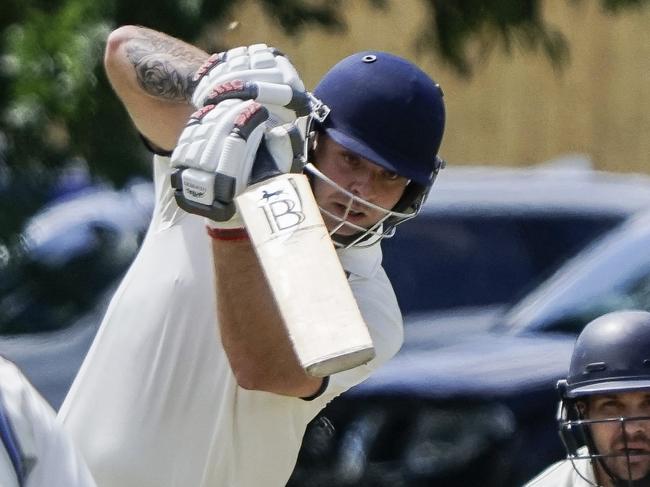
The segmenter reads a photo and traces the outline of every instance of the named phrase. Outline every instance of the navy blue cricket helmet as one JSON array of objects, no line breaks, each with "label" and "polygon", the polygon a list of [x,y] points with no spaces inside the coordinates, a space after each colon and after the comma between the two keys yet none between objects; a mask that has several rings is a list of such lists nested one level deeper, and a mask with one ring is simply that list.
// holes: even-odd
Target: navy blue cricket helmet
[{"label": "navy blue cricket helmet", "polygon": [[315,88],[314,95],[330,108],[330,112],[322,125],[328,135],[339,144],[389,170],[418,183],[423,186],[430,186],[440,165],[438,154],[445,126],[445,110],[442,91],[439,85],[417,66],[403,58],[385,52],[375,51],[364,51],[347,57],[330,69]]},{"label": "navy blue cricket helmet", "polygon": [[[403,196],[393,208],[387,210],[385,218],[371,229],[358,228],[358,233],[351,238],[333,238],[338,245],[369,245],[394,234],[395,226],[417,214],[444,162],[438,155],[445,127],[445,109],[441,87],[418,67],[409,61],[393,54],[379,51],[364,51],[346,57],[329,70],[314,89],[313,95],[329,108],[327,116],[319,122],[319,128],[341,146],[378,165],[409,180]],[[323,179],[323,175],[311,164],[306,171]],[[357,198],[350,205],[364,205],[363,201]],[[341,226],[355,227],[341,218]]]},{"label": "navy blue cricket helmet", "polygon": [[650,388],[650,312],[638,310],[624,310],[609,313],[597,318],[586,325],[575,344],[566,384],[565,396],[571,398],[595,394],[624,392]]}]

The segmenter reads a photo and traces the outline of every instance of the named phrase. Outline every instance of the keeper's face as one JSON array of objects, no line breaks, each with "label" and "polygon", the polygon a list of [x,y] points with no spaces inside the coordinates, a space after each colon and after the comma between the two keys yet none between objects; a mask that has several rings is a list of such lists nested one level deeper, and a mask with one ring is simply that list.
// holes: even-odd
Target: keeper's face
[{"label": "keeper's face", "polygon": [[[389,171],[349,150],[337,143],[321,131],[316,139],[314,155],[314,164],[328,177],[339,186],[367,202],[387,210],[392,209],[401,197],[408,182],[406,178]],[[342,218],[359,227],[369,228],[385,216],[387,212],[352,201],[350,197],[333,186],[316,179],[313,186],[315,198],[321,208],[337,216],[338,220],[323,214],[326,225],[330,232]],[[343,226],[336,233],[344,236],[353,235],[357,231],[350,227]]]},{"label": "keeper's face", "polygon": [[[590,397],[586,405],[583,404],[585,419],[598,421],[591,426],[591,433],[599,455],[615,455],[602,460],[614,475],[623,480],[636,480],[644,477],[650,473],[650,418],[650,393],[644,392],[628,392],[624,393],[599,395]],[[599,478],[606,485],[610,485],[609,478],[604,472],[601,465],[597,461]],[[600,420],[614,419],[609,421]]]}]

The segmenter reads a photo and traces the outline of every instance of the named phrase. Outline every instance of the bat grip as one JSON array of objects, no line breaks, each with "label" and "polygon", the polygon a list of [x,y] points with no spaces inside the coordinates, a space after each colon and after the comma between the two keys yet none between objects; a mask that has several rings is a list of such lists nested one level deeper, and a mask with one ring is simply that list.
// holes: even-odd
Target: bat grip
[{"label": "bat grip", "polygon": [[282,174],[277,165],[273,157],[268,149],[264,140],[262,140],[257,152],[255,160],[251,171],[250,184],[255,184],[271,178],[278,175]]}]

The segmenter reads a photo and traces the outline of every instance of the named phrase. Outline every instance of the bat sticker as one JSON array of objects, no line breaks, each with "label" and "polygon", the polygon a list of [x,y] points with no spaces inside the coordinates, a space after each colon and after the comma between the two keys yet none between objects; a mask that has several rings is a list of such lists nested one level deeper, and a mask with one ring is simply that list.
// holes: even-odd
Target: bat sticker
[{"label": "bat sticker", "polygon": [[257,204],[263,211],[271,233],[276,234],[294,229],[304,221],[306,217],[302,209],[302,202],[297,189],[291,181],[281,180],[274,188],[261,189],[261,196]]}]

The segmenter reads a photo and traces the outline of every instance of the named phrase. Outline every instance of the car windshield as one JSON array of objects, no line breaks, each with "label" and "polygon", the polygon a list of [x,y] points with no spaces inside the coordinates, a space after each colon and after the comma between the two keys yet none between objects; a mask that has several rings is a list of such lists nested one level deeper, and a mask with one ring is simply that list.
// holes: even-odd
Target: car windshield
[{"label": "car windshield", "polygon": [[624,308],[650,309],[650,217],[650,213],[646,213],[623,224],[593,244],[567,263],[556,273],[508,310],[496,326],[499,329],[515,333],[524,333],[541,330],[549,332],[578,333],[588,321],[606,312]]},{"label": "car windshield", "polygon": [[464,307],[484,306],[510,302],[521,293],[546,276],[562,262],[573,255],[599,235],[617,225],[623,217],[619,214],[589,213],[567,211],[550,213],[541,211],[478,213],[471,212],[443,214],[426,213],[402,225],[395,237],[383,243],[383,265],[392,283],[404,314]]}]

